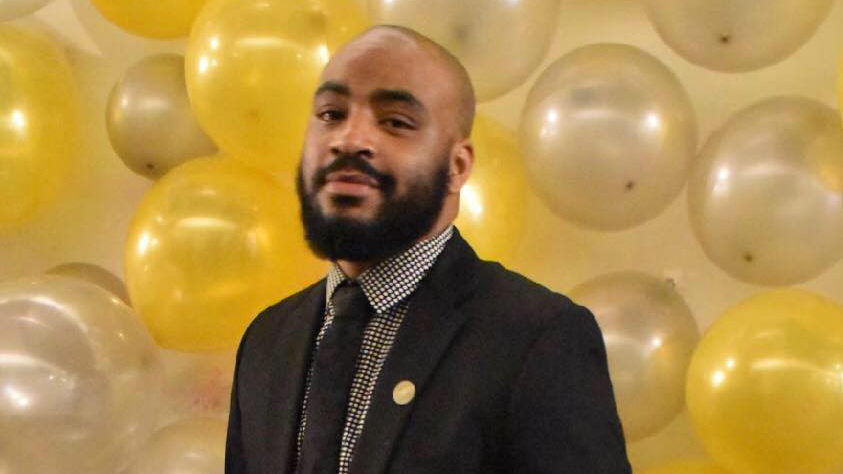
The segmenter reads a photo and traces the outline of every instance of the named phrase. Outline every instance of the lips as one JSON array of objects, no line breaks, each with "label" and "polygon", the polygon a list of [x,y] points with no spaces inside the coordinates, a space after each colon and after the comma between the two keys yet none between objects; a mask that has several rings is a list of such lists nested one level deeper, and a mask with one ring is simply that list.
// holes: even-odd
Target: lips
[{"label": "lips", "polygon": [[346,183],[362,185],[366,185],[375,188],[379,187],[377,180],[372,177],[362,173],[346,171],[330,173],[326,178],[326,183],[330,183],[334,182],[339,183]]}]

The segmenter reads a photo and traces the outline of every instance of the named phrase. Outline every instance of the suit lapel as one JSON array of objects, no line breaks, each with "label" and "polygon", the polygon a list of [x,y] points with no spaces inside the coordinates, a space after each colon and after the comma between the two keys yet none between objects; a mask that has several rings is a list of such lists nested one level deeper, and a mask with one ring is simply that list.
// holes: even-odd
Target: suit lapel
[{"label": "suit lapel", "polygon": [[279,318],[279,326],[276,332],[279,336],[273,348],[272,355],[267,364],[270,375],[270,390],[266,416],[268,425],[267,450],[268,468],[265,472],[275,474],[287,474],[292,472],[295,456],[301,405],[304,393],[305,378],[313,342],[322,319],[325,305],[325,284],[324,280],[312,287],[298,308],[285,317]]},{"label": "suit lapel", "polygon": [[425,384],[454,337],[467,319],[466,315],[458,310],[458,306],[473,288],[476,282],[475,269],[478,258],[456,230],[434,266],[411,297],[409,307],[377,382],[362,434],[358,440],[349,469],[349,474],[380,474],[384,472],[400,434],[416,403],[400,405],[393,400],[393,390],[397,383],[407,380],[414,384],[416,397],[422,394]]}]

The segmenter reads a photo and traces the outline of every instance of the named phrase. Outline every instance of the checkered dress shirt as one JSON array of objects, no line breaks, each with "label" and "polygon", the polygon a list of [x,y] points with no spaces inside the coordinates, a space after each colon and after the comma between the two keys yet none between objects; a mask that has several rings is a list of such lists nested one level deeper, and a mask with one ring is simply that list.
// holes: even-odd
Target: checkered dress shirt
[{"label": "checkered dress shirt", "polygon": [[[419,242],[403,252],[384,261],[362,273],[358,279],[364,293],[375,312],[364,331],[362,344],[357,360],[349,396],[349,403],[340,446],[338,474],[347,474],[354,447],[363,430],[367,412],[378,377],[403,319],[407,312],[409,298],[434,263],[453,233],[452,225],[431,239]],[[316,344],[311,354],[311,364],[327,327],[332,323],[334,315],[331,298],[336,287],[347,278],[338,265],[333,264],[327,275],[326,307],[324,319],[317,336]],[[307,422],[307,406],[313,369],[311,365],[307,373],[304,398],[302,405],[302,418],[298,433],[296,466],[300,459],[302,439]]]}]

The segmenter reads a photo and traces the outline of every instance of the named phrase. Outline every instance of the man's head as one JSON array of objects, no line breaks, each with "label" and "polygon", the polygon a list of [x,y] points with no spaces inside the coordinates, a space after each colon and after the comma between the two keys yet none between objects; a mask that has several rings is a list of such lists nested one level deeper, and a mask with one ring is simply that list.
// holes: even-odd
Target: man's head
[{"label": "man's head", "polygon": [[466,71],[453,56],[436,43],[406,28],[391,26],[377,26],[360,35],[337,52],[324,69],[314,99],[303,148],[298,183],[306,238],[316,252],[331,259],[358,262],[377,261],[399,251],[451,222],[456,216],[459,205],[459,191],[468,178],[473,162],[473,151],[469,138],[474,115],[474,93]]}]

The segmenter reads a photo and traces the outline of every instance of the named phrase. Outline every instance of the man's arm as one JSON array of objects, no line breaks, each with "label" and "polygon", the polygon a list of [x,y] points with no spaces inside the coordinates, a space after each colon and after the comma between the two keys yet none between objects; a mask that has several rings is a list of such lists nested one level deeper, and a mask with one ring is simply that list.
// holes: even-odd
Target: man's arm
[{"label": "man's arm", "polygon": [[240,342],[236,357],[231,393],[230,409],[229,413],[225,455],[225,474],[247,474],[245,454],[243,448],[241,426],[241,416],[238,398],[238,376],[240,364],[247,336],[251,325],[245,332]]},{"label": "man's arm", "polygon": [[592,313],[584,307],[570,305],[568,310],[554,319],[533,344],[525,360],[513,391],[509,414],[512,472],[520,474],[630,474],[631,470],[609,376],[605,348],[600,330]]}]

